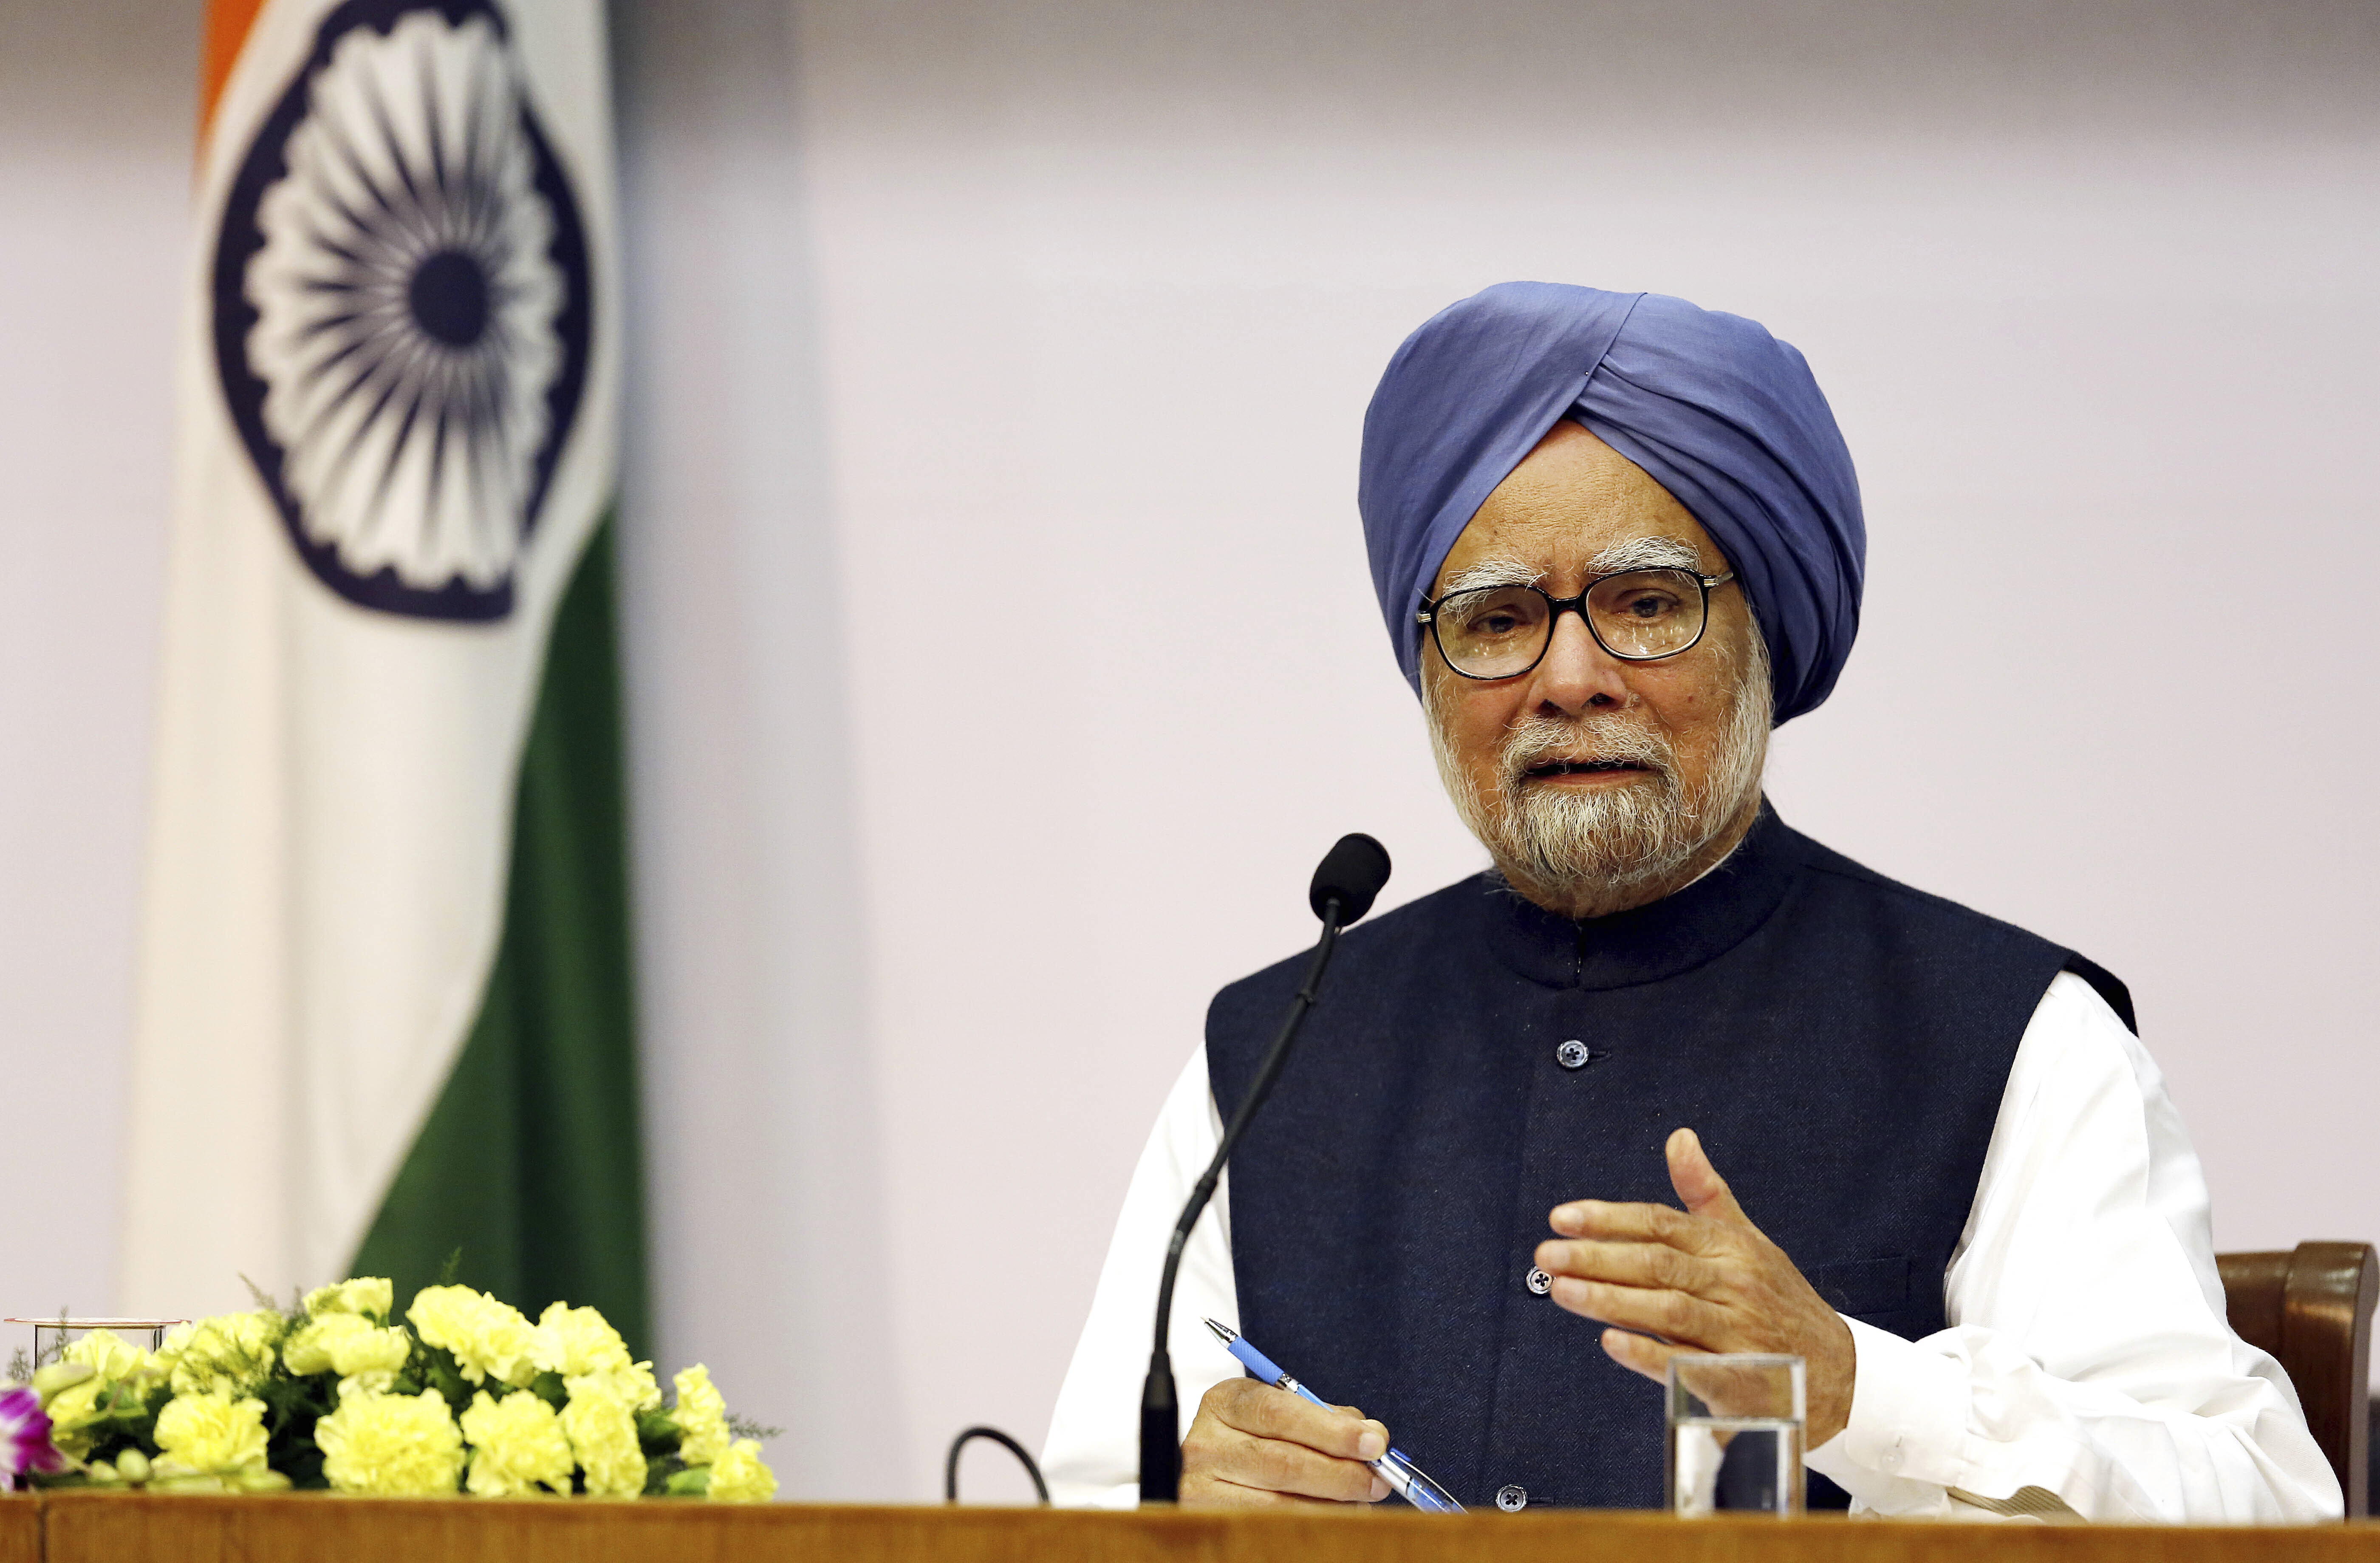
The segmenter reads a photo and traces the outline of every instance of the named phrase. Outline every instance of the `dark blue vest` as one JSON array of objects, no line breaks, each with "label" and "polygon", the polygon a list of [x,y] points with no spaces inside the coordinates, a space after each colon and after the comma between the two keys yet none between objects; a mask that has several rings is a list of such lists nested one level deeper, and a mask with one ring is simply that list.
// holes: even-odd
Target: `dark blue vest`
[{"label": "dark blue vest", "polygon": [[[1841,1313],[1912,1339],[1945,1327],[1943,1277],[1970,1211],[2015,1047],[2046,988],[2062,967],[2082,971],[2130,1018],[2114,979],[2031,934],[1888,880],[1790,830],[1767,809],[1730,861],[1684,892],[1640,910],[1578,924],[1545,912],[1483,875],[1440,891],[1349,932],[1275,1093],[1236,1152],[1231,1172],[1232,1236],[1242,1330],[1327,1398],[1358,1404],[1466,1506],[1488,1505],[1508,1484],[1525,1490],[1530,1506],[1659,1507],[1663,1460],[1661,1388],[1608,1360],[1597,1326],[1527,1288],[1550,1207],[1572,1198],[1674,1203],[1662,1149],[1674,1128],[1693,1126],[1749,1214]],[[1242,1098],[1301,975],[1303,956],[1225,988],[1210,1006],[1206,1044],[1215,1094],[1226,1117]],[[1557,1054],[1571,1040],[1585,1044],[1589,1062],[1569,1068]],[[1813,1505],[1841,1495],[1814,1476]]]}]

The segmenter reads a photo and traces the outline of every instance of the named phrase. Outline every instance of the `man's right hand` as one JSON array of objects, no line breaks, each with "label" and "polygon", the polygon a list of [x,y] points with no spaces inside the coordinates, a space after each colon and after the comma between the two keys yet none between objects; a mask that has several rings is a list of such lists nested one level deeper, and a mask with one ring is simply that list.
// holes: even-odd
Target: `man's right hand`
[{"label": "man's right hand", "polygon": [[1231,1508],[1366,1504],[1387,1497],[1391,1488],[1363,1462],[1379,1458],[1390,1446],[1386,1428],[1350,1406],[1326,1410],[1272,1386],[1244,1377],[1219,1383],[1207,1392],[1183,1446],[1180,1501],[1184,1507]]}]

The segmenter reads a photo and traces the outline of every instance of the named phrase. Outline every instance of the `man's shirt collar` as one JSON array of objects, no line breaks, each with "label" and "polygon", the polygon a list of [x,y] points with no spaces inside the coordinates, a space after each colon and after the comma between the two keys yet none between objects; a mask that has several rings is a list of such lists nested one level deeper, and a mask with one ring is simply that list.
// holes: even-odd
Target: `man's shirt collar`
[{"label": "man's shirt collar", "polygon": [[1525,977],[1548,986],[1603,990],[1661,981],[1707,963],[1741,944],[1774,913],[1791,888],[1799,865],[1798,835],[1785,825],[1764,797],[1758,818],[1742,841],[1719,864],[1680,891],[1645,906],[1597,919],[1573,922],[1538,907],[1507,887],[1491,871],[1479,878],[1487,941],[1498,958]]}]

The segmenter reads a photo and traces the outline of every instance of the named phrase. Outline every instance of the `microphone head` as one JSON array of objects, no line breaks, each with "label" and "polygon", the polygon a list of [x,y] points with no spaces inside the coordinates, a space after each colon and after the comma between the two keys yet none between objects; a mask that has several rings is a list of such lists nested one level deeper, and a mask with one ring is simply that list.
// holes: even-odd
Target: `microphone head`
[{"label": "microphone head", "polygon": [[1390,859],[1383,845],[1366,834],[1352,833],[1342,837],[1320,862],[1312,882],[1308,901],[1317,917],[1328,920],[1330,901],[1339,901],[1339,926],[1348,926],[1365,916],[1391,873]]}]

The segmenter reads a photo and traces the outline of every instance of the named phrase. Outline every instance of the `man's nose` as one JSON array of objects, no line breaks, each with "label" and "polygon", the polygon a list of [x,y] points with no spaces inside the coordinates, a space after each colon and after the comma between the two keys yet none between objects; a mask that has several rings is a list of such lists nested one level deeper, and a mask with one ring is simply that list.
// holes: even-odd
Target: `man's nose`
[{"label": "man's nose", "polygon": [[1622,663],[1604,650],[1592,635],[1581,613],[1566,610],[1556,618],[1546,654],[1532,674],[1531,704],[1539,714],[1576,717],[1588,710],[1624,705],[1630,698]]}]

